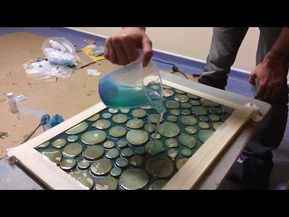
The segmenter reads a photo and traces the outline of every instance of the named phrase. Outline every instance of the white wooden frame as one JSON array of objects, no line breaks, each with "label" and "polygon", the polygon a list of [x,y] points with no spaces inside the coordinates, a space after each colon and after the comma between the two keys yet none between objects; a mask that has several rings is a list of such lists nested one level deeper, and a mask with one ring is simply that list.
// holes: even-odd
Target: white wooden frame
[{"label": "white wooden frame", "polygon": [[[246,106],[237,104],[193,89],[194,88],[189,88],[165,79],[163,79],[163,84],[167,85],[185,92],[190,93],[226,106],[233,108],[234,112],[229,117],[220,128],[218,128],[215,132],[197,151],[175,175],[171,179],[164,187],[163,189],[192,189],[203,176],[208,169],[222,152],[230,143],[254,113],[254,109]],[[82,190],[86,188],[80,184],[52,162],[48,160],[34,148],[37,146],[64,132],[79,123],[106,108],[106,106],[101,102],[93,106],[47,131],[19,146],[8,150],[8,155],[15,158],[18,162],[34,176],[50,189],[77,189]],[[192,87],[194,86],[194,82],[192,82]]]}]

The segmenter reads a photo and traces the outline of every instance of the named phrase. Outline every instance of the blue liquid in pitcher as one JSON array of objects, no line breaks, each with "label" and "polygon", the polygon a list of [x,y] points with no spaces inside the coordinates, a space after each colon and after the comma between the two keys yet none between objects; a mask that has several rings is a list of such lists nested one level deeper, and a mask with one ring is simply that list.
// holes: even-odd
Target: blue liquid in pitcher
[{"label": "blue liquid in pitcher", "polygon": [[160,85],[154,82],[149,83],[146,87],[138,87],[119,84],[108,75],[101,79],[99,85],[99,93],[103,103],[109,107],[114,108],[130,108],[144,106],[150,106],[155,109],[161,114],[164,110],[164,106],[162,97]]}]

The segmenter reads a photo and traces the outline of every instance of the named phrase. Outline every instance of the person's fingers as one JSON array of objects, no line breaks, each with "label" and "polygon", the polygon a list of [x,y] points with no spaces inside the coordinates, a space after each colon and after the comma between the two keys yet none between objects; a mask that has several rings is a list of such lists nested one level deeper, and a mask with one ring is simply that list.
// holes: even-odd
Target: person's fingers
[{"label": "person's fingers", "polygon": [[257,77],[256,73],[252,72],[249,77],[249,83],[252,83],[250,84],[255,85],[256,81],[255,83]]},{"label": "person's fingers", "polygon": [[135,61],[138,57],[138,53],[136,43],[134,38],[133,37],[124,35],[122,39],[122,42],[123,48],[126,54],[127,58],[129,62],[129,63]]},{"label": "person's fingers", "polygon": [[112,42],[112,46],[115,52],[116,58],[117,56],[118,61],[117,63],[121,65],[129,64],[127,63],[129,62],[125,51],[122,44],[122,38],[121,40],[120,36],[117,36],[113,38],[111,42]]},{"label": "person's fingers", "polygon": [[118,63],[118,59],[116,55],[116,53],[112,44],[112,42],[111,37],[108,41],[107,45],[109,53],[109,58],[108,58],[112,63],[116,64]]},{"label": "person's fingers", "polygon": [[143,55],[143,65],[146,66],[149,62],[153,54],[152,46],[152,42],[149,39],[145,38],[142,43]]},{"label": "person's fingers", "polygon": [[265,82],[260,82],[257,92],[257,96],[263,98],[264,98],[264,94],[265,94],[266,87],[264,83]]},{"label": "person's fingers", "polygon": [[127,35],[124,31],[123,34],[119,33],[112,37],[108,38],[105,44],[104,56],[108,59],[113,63],[124,65],[134,61],[139,57],[138,49],[142,48],[142,57],[143,65],[146,66],[149,62],[153,54],[152,47],[152,43],[148,37],[144,34],[138,33],[138,34],[133,32],[133,34],[129,32]]},{"label": "person's fingers", "polygon": [[108,38],[105,42],[104,49],[104,57],[109,60],[110,54],[109,48],[108,45]]}]

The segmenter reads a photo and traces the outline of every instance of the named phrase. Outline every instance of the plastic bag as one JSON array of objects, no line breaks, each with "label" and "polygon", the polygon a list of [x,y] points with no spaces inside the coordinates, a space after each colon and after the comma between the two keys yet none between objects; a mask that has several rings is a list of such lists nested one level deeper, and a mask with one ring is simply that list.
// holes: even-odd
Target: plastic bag
[{"label": "plastic bag", "polygon": [[53,37],[46,39],[42,45],[42,50],[47,58],[46,60],[37,58],[35,60],[31,60],[24,64],[23,66],[27,74],[36,76],[41,79],[52,77],[59,77],[66,78],[71,75],[73,71],[72,67],[76,66],[79,59],[76,53],[74,46],[68,41],[64,38],[58,37]]},{"label": "plastic bag", "polygon": [[79,59],[79,58],[76,53],[76,51],[73,45],[68,41],[64,38],[58,37],[52,37],[47,39],[46,39],[42,45],[42,50],[45,55],[50,63],[55,65],[70,66],[76,66]]}]

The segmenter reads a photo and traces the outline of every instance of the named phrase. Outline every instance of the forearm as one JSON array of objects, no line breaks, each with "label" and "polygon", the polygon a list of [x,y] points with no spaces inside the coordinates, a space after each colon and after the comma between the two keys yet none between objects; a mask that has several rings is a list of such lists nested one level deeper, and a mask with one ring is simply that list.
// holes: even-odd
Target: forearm
[{"label": "forearm", "polygon": [[146,31],[146,27],[122,27],[122,29],[129,28],[137,28],[143,30],[145,32]]},{"label": "forearm", "polygon": [[281,30],[281,32],[278,38],[273,46],[267,56],[268,59],[284,60],[285,58],[289,56],[289,28],[285,27]]}]

